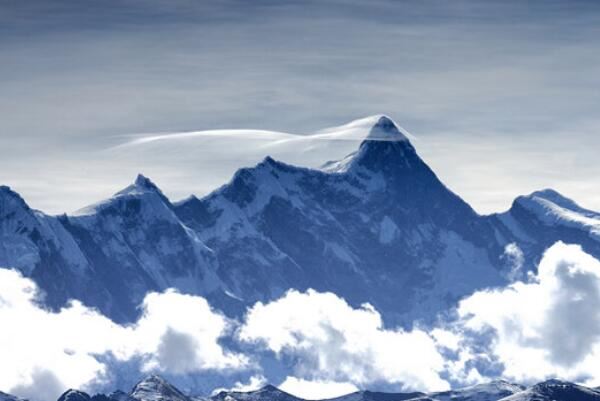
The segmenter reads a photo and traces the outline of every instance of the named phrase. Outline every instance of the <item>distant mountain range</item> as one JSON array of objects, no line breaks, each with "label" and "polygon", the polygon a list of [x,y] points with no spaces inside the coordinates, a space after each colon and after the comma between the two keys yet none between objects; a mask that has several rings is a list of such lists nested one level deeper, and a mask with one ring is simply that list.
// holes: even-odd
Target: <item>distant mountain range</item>
[{"label": "distant mountain range", "polygon": [[[388,393],[365,391],[361,391],[326,401],[484,401],[600,401],[600,390],[557,380],[549,380],[530,387],[523,386],[503,381],[495,381],[488,383],[450,391],[434,393]],[[215,395],[208,397],[203,397],[187,395],[159,376],[152,375],[137,383],[129,393],[118,390],[110,394],[97,394],[92,396],[77,390],[69,390],[59,397],[58,401],[306,401],[301,398],[289,394],[273,386],[268,385],[258,390],[246,392],[230,391],[222,391]],[[0,392],[0,401],[26,401],[15,397]]]},{"label": "distant mountain range", "polygon": [[419,156],[409,140],[388,117],[378,115],[353,124],[364,127],[365,139],[356,152],[337,162],[328,162],[321,170],[292,166],[268,157],[254,167],[240,169],[228,183],[203,198],[192,197],[172,203],[150,179],[140,175],[133,184],[108,199],[69,215],[50,216],[30,208],[19,195],[6,186],[0,187],[0,267],[15,268],[34,280],[46,294],[45,302],[51,307],[59,307],[72,297],[97,308],[117,322],[133,321],[140,310],[136,308],[147,292],[174,287],[183,292],[205,296],[216,307],[231,315],[239,315],[248,305],[277,298],[289,289],[332,291],[356,306],[368,301],[380,311],[387,322],[404,325],[415,319],[430,319],[462,297],[484,287],[506,284],[512,276],[534,269],[544,250],[558,240],[581,245],[586,252],[600,259],[600,214],[585,209],[551,189],[516,198],[509,211],[482,217],[443,184]]}]

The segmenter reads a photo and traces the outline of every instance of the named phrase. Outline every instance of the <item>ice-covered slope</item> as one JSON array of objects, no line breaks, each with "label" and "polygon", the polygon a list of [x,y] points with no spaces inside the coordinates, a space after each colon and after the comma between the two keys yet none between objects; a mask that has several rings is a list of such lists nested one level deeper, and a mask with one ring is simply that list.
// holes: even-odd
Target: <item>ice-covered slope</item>
[{"label": "ice-covered slope", "polygon": [[296,167],[268,157],[254,167],[239,169],[230,182],[203,198],[192,197],[174,204],[147,177],[139,176],[134,183],[108,199],[69,215],[49,216],[29,208],[20,196],[6,187],[0,187],[0,267],[15,267],[34,279],[46,293],[46,303],[57,308],[70,298],[77,298],[120,321],[131,321],[139,311],[136,307],[147,292],[175,287],[182,291],[207,296],[215,306],[235,315],[258,300],[271,300],[291,288],[332,291],[355,304],[370,302],[391,322],[409,323],[414,319],[429,319],[475,289],[505,283],[512,263],[502,254],[509,243],[523,250],[524,268],[533,268],[544,250],[558,240],[581,244],[588,253],[600,258],[599,214],[584,209],[549,189],[516,199],[509,212],[483,217],[445,186],[419,156],[407,136],[389,117],[375,116],[322,132],[330,138],[362,135],[365,139],[356,151],[340,161],[327,163],[321,170]]}]

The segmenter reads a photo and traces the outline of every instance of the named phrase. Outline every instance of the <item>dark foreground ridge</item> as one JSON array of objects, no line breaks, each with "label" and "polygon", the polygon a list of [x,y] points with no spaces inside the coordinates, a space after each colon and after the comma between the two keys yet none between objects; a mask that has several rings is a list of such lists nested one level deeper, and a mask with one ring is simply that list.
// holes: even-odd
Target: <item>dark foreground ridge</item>
[{"label": "dark foreground ridge", "polygon": [[[560,380],[553,379],[528,387],[500,380],[445,392],[429,393],[393,393],[362,391],[357,392],[326,401],[508,401],[600,401],[600,390]],[[152,375],[139,382],[129,393],[118,390],[110,394],[97,394],[92,396],[77,390],[67,390],[57,401],[307,401],[283,391],[272,385],[268,385],[258,390],[246,392],[223,391],[209,397],[186,395],[158,375]],[[26,401],[10,395],[0,392],[0,401]]]}]

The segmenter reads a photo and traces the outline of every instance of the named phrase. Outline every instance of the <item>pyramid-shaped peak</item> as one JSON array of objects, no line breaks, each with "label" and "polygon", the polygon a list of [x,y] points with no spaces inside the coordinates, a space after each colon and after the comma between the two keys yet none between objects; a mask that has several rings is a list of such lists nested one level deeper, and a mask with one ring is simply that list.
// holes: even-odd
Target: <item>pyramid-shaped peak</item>
[{"label": "pyramid-shaped peak", "polygon": [[258,391],[263,392],[267,392],[271,393],[274,392],[281,393],[282,391],[278,388],[271,384],[268,384],[264,386]]},{"label": "pyramid-shaped peak", "polygon": [[138,174],[134,182],[135,186],[139,187],[144,189],[157,190],[158,188],[151,180],[142,174]]},{"label": "pyramid-shaped peak", "polygon": [[369,120],[374,121],[374,123],[371,128],[366,139],[368,140],[385,141],[408,141],[407,137],[398,126],[390,117],[383,115],[370,117]]},{"label": "pyramid-shaped peak", "polygon": [[132,390],[130,396],[134,399],[141,401],[146,401],[150,400],[157,401],[189,401],[189,398],[178,389],[160,376],[155,374],[151,374],[136,384]]},{"label": "pyramid-shaped peak", "polygon": [[397,127],[392,119],[385,115],[378,117],[376,124],[372,127],[386,130],[397,130]]},{"label": "pyramid-shaped peak", "polygon": [[133,184],[130,185],[115,194],[115,196],[132,195],[139,195],[147,193],[155,193],[161,196],[161,197],[165,197],[162,192],[154,182],[142,174],[138,174]]}]

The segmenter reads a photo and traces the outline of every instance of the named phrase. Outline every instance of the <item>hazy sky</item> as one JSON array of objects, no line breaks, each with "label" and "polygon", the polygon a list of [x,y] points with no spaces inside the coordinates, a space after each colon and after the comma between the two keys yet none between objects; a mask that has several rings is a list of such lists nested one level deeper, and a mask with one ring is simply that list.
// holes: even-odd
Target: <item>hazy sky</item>
[{"label": "hazy sky", "polygon": [[[86,0],[22,1],[0,0],[0,183],[12,186],[34,207],[53,213],[73,210],[112,194],[135,178],[137,171],[151,176],[174,200],[193,192],[201,196],[228,178],[236,167],[255,163],[269,147],[254,148],[247,140],[217,142],[172,142],[167,151],[137,147],[116,151],[110,149],[130,139],[131,134],[231,128],[251,128],[304,134],[373,114],[386,113],[416,136],[416,149],[446,183],[482,213],[505,210],[516,195],[551,186],[588,207],[600,210],[600,164],[597,157],[600,141],[600,1],[387,1],[298,1]],[[315,154],[327,161],[359,144],[301,148],[291,161],[315,164]]]}]

